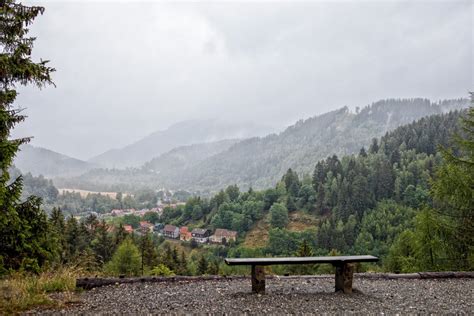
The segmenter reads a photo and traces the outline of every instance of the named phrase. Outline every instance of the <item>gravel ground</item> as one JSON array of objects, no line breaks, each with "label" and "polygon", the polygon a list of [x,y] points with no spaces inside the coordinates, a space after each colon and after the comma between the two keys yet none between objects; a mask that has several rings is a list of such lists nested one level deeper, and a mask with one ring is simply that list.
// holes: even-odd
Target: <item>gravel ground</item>
[{"label": "gravel ground", "polygon": [[171,313],[175,314],[204,313],[249,314],[354,313],[364,314],[371,313],[396,313],[425,314],[430,313],[443,314],[452,313],[470,315],[474,315],[474,279],[398,279],[394,280],[380,279],[354,279],[354,294],[334,293],[334,277],[320,278],[283,278],[267,279],[266,294],[262,295],[251,294],[250,279],[182,282],[145,283],[123,284],[98,288],[79,294],[80,302],[62,310],[43,311],[39,313],[116,314],[142,314]]}]

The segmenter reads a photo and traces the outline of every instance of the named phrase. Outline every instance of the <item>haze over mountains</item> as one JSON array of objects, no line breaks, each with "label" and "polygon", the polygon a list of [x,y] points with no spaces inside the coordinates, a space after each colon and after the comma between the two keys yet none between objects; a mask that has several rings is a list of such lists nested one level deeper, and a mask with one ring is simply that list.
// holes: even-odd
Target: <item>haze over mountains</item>
[{"label": "haze over mountains", "polygon": [[[426,99],[418,99],[395,99],[381,100],[354,113],[346,107],[304,120],[299,121],[279,134],[273,134],[263,137],[256,137],[245,139],[178,147],[146,163],[142,167],[123,170],[115,170],[102,169],[90,171],[78,177],[62,177],[55,180],[57,185],[95,190],[124,190],[147,187],[155,188],[162,187],[195,191],[213,191],[231,184],[237,184],[244,189],[249,187],[262,188],[274,184],[289,167],[301,173],[310,173],[318,160],[332,154],[342,155],[358,152],[362,146],[367,146],[372,138],[381,136],[386,132],[425,116],[451,111],[468,107],[470,102],[466,99],[447,100],[434,103]],[[149,142],[149,147],[160,147],[160,143]],[[196,129],[188,128],[189,138],[193,139],[192,132]],[[185,141],[185,136],[179,133],[179,139]],[[171,146],[169,139],[165,146]]]},{"label": "haze over mountains", "polygon": [[35,176],[42,175],[49,178],[53,178],[59,176],[67,177],[80,175],[87,171],[99,167],[97,165],[64,155],[45,148],[31,146],[31,145],[26,144],[21,146],[21,149],[14,160],[15,166],[25,173],[28,172]]},{"label": "haze over mountains", "polygon": [[258,125],[250,123],[239,123],[227,122],[214,119],[208,120],[194,120],[181,122],[177,123],[162,131],[158,131],[134,143],[119,149],[113,149],[94,157],[88,161],[107,168],[116,168],[137,167],[152,159],[177,147],[200,143],[206,143],[213,142],[225,139],[242,139],[250,137],[266,135],[275,129],[264,124]]}]

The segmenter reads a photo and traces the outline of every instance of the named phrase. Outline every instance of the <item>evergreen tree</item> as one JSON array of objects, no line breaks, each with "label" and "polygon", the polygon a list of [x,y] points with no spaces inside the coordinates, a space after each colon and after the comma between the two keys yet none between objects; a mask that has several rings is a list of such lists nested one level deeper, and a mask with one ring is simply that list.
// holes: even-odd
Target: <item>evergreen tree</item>
[{"label": "evergreen tree", "polygon": [[[447,243],[448,255],[451,263],[451,267],[455,269],[474,269],[474,107],[470,107],[466,116],[462,121],[462,134],[455,135],[455,141],[459,149],[458,155],[454,150],[443,149],[444,164],[437,170],[435,180],[433,184],[432,193],[436,203],[436,208],[443,220],[439,222],[443,223],[442,229]],[[472,102],[474,102],[474,95],[471,94]]]},{"label": "evergreen tree", "polygon": [[197,270],[197,274],[199,275],[203,275],[207,273],[208,269],[208,263],[207,259],[203,256],[201,256],[198,262]]},{"label": "evergreen tree", "polygon": [[315,205],[316,213],[319,215],[326,213],[326,209],[325,202],[326,199],[325,194],[325,190],[323,184],[324,183],[319,183],[319,184],[316,191],[316,207]]},{"label": "evergreen tree", "polygon": [[313,256],[313,251],[311,247],[308,243],[306,239],[304,239],[300,244],[300,245],[297,252],[296,251],[296,256],[301,257],[309,257]]},{"label": "evergreen tree", "polygon": [[47,61],[33,62],[31,58],[32,49],[35,38],[27,36],[28,30],[27,26],[40,14],[44,13],[44,8],[35,6],[29,7],[11,0],[3,0],[0,9],[0,45],[2,49],[0,56],[1,81],[0,94],[0,271],[5,269],[30,268],[36,270],[49,258],[53,256],[51,241],[48,235],[48,224],[46,216],[40,207],[41,202],[40,198],[30,197],[24,203],[20,200],[22,189],[22,176],[15,179],[10,178],[9,169],[20,146],[28,142],[29,138],[10,139],[12,129],[26,118],[20,114],[21,110],[13,106],[17,93],[15,89],[16,85],[27,85],[32,84],[41,88],[52,83],[50,73],[55,70],[47,66]]},{"label": "evergreen tree", "polygon": [[297,208],[296,204],[293,197],[294,196],[288,195],[286,201],[286,206],[288,210],[289,211],[291,212],[296,210]]},{"label": "evergreen tree", "polygon": [[291,169],[288,169],[286,174],[283,176],[282,180],[285,184],[286,191],[291,195],[291,196],[296,197],[299,191],[300,185],[301,185],[299,179],[298,174],[295,172],[290,168]]},{"label": "evergreen tree", "polygon": [[176,273],[179,275],[187,275],[189,274],[187,266],[187,260],[186,255],[184,251],[182,251],[180,255],[176,269]]},{"label": "evergreen tree", "polygon": [[97,227],[96,232],[96,237],[92,243],[92,247],[97,258],[97,262],[101,265],[109,261],[111,258],[115,248],[114,245],[113,240],[108,231],[109,227],[103,219]]},{"label": "evergreen tree", "polygon": [[60,233],[64,233],[65,225],[65,219],[63,214],[60,208],[55,206],[52,210],[50,217],[50,221],[51,225],[56,231]]},{"label": "evergreen tree", "polygon": [[59,258],[60,262],[65,262],[67,255],[67,246],[66,241],[65,230],[66,226],[64,216],[60,208],[54,207],[50,216],[49,223],[51,230],[51,234],[54,235],[57,241],[58,251],[57,251]]},{"label": "evergreen tree", "polygon": [[372,142],[369,148],[369,153],[374,154],[378,153],[379,149],[379,147],[378,142],[376,138],[374,138],[373,137]]},{"label": "evergreen tree", "polygon": [[162,254],[161,252],[160,262],[161,262],[166,266],[172,270],[175,271],[177,270],[177,255],[174,254],[175,251],[176,253],[176,249],[173,250],[168,242],[165,242],[163,248],[164,248]]},{"label": "evergreen tree", "polygon": [[319,161],[318,162],[315,167],[315,169],[313,173],[313,182],[312,180],[313,188],[318,191],[318,187],[325,181],[326,177],[326,171],[323,162]]},{"label": "evergreen tree", "polygon": [[158,255],[155,247],[149,233],[148,232],[141,236],[140,241],[140,248],[142,259],[142,264],[146,267],[151,268],[157,265],[158,261]]},{"label": "evergreen tree", "polygon": [[65,231],[65,238],[67,247],[66,250],[66,256],[67,260],[69,260],[76,256],[78,252],[79,245],[78,244],[79,236],[79,232],[78,223],[75,217],[70,216],[67,221]]},{"label": "evergreen tree", "polygon": [[219,264],[218,260],[214,259],[208,264],[208,268],[207,269],[206,274],[213,275],[218,275],[219,273]]},{"label": "evergreen tree", "polygon": [[116,230],[114,238],[114,243],[115,247],[117,247],[126,239],[127,235],[127,233],[124,228],[122,223],[120,223]]}]

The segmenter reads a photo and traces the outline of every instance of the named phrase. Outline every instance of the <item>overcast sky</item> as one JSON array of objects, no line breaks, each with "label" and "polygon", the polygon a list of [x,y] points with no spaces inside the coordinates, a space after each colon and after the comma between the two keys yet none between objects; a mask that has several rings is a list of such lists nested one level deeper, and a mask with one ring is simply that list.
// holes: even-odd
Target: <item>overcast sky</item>
[{"label": "overcast sky", "polygon": [[366,105],[381,98],[400,97],[427,97],[433,99],[466,97],[473,88],[473,1],[400,1],[272,2],[204,2],[69,2],[33,1],[46,7],[45,14],[37,19],[31,27],[31,33],[37,37],[34,50],[35,59],[49,59],[57,71],[52,75],[57,86],[43,89],[22,88],[17,104],[27,108],[28,119],[17,128],[15,136],[35,135],[32,145],[41,146],[85,160],[111,148],[124,146],[156,130],[161,130],[178,121],[205,118],[262,122],[266,125],[286,126],[301,118],[305,118],[347,105],[352,108]]}]

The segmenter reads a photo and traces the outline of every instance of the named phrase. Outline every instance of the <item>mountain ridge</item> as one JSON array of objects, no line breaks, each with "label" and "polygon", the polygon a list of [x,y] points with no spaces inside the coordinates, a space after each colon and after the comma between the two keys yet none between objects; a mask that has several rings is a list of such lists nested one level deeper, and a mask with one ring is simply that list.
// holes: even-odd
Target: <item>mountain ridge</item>
[{"label": "mountain ridge", "polygon": [[[250,187],[261,188],[273,185],[285,171],[291,168],[301,174],[310,173],[318,160],[330,155],[348,155],[358,152],[361,147],[368,146],[373,138],[378,138],[401,125],[408,124],[423,117],[468,107],[470,100],[464,99],[447,100],[436,102],[421,98],[411,99],[388,99],[375,102],[354,113],[345,107],[297,122],[278,134],[271,134],[264,137],[254,137],[241,140],[223,151],[197,162],[190,167],[178,168],[170,168],[167,173],[157,174],[149,172],[144,168],[126,171],[128,175],[115,171],[95,176],[91,173],[76,179],[77,183],[95,183],[95,185],[103,185],[118,184],[113,179],[122,181],[132,174],[133,181],[142,185],[165,187],[172,189],[183,189],[195,192],[206,192],[216,190],[231,184],[238,184],[243,190]],[[111,182],[104,181],[105,174]]]},{"label": "mountain ridge", "polygon": [[160,130],[152,133],[135,142],[120,148],[111,149],[99,155],[92,157],[87,161],[109,168],[115,168],[138,167],[150,160],[177,147],[203,143],[209,143],[227,139],[238,139],[261,135],[265,134],[274,129],[270,127],[258,125],[253,123],[236,123],[223,121],[215,119],[206,119],[204,120],[196,120],[182,121],[174,124],[164,130]]},{"label": "mountain ridge", "polygon": [[46,148],[34,146],[27,144],[20,146],[20,150],[14,160],[15,166],[23,172],[30,172],[31,174],[36,176],[41,175],[52,178],[60,175],[63,176],[77,176],[97,167],[96,165],[79,159],[68,156]]}]

